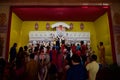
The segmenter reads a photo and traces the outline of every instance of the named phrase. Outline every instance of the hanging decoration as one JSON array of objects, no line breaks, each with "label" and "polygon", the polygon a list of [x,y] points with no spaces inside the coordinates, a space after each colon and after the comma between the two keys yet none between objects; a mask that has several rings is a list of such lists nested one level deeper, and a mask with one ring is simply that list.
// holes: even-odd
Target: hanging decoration
[{"label": "hanging decoration", "polygon": [[50,24],[48,23],[46,23],[46,30],[49,30],[50,28]]},{"label": "hanging decoration", "polygon": [[71,27],[69,25],[63,22],[58,22],[56,23],[51,25],[52,28],[55,28],[61,26],[66,28],[69,29]]},{"label": "hanging decoration", "polygon": [[80,29],[83,30],[84,28],[84,24],[82,22],[80,25]]},{"label": "hanging decoration", "polygon": [[73,27],[73,23],[70,23],[70,28],[72,31]]},{"label": "hanging decoration", "polygon": [[35,30],[38,30],[39,26],[38,23],[35,23]]},{"label": "hanging decoration", "polygon": [[57,30],[62,29],[64,32],[66,29],[70,29],[70,25],[67,24],[63,22],[59,22],[52,24],[51,27],[54,31],[56,29]]}]

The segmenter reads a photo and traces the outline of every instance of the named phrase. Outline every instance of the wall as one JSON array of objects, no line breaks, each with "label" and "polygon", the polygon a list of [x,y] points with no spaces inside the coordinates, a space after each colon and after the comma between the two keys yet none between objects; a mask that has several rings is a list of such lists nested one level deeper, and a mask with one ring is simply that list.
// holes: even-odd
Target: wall
[{"label": "wall", "polygon": [[[10,33],[10,47],[8,48],[11,48],[15,42],[16,44],[17,42],[18,46],[19,48],[21,44],[20,37],[21,39],[21,30],[22,24],[22,20],[13,13],[12,14],[11,26]],[[23,36],[22,38],[24,38]]]},{"label": "wall", "polygon": [[5,54],[7,53],[7,48],[6,50],[7,44],[7,39],[8,39],[7,35],[8,27],[9,13],[9,6],[1,6],[0,4],[0,57],[4,58],[8,58],[7,57]]},{"label": "wall", "polygon": [[116,59],[119,66],[120,66],[120,4],[119,3],[115,3],[111,5],[112,21],[113,23],[113,29],[112,29],[114,33],[113,37],[114,36],[115,49],[116,53]]},{"label": "wall", "polygon": [[[99,18],[94,22],[96,34],[97,42],[98,45],[100,43],[98,42],[103,42],[105,47],[106,55],[105,53],[107,63],[110,64],[108,63],[112,63],[112,54],[111,45],[110,34],[109,25],[107,13],[104,14],[104,15]],[[97,46],[97,45],[96,44],[96,46]]]}]

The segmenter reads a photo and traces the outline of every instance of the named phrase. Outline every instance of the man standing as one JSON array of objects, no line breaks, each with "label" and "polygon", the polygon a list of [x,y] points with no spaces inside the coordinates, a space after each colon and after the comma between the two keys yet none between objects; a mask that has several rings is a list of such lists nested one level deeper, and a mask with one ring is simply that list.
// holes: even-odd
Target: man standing
[{"label": "man standing", "polygon": [[88,72],[88,80],[96,80],[96,75],[99,69],[99,64],[95,61],[97,60],[97,56],[93,54],[90,58],[90,64],[89,62],[86,66],[86,68]]},{"label": "man standing", "polygon": [[99,46],[97,46],[97,47],[99,51],[99,55],[100,63],[104,65],[105,65],[106,61],[105,60],[105,48],[102,41],[101,43],[100,41]]},{"label": "man standing", "polygon": [[14,62],[16,57],[17,51],[16,52],[17,43],[14,43],[10,50],[10,63],[13,63]]},{"label": "man standing", "polygon": [[74,54],[73,55],[71,59],[72,63],[72,65],[67,71],[67,80],[86,80],[87,75],[85,74],[87,73],[85,68],[81,63],[80,57],[78,55]]}]

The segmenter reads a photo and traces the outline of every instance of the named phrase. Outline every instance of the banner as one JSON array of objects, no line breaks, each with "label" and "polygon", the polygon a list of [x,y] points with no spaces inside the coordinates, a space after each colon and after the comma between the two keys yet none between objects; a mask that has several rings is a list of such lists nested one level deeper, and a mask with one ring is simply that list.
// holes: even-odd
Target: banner
[{"label": "banner", "polygon": [[47,42],[50,41],[54,41],[56,37],[63,38],[63,36],[65,40],[69,42],[77,42],[82,40],[85,41],[90,41],[90,32],[63,32],[62,35],[59,35],[62,33],[60,33],[57,31],[32,31],[30,32],[29,33],[29,40],[30,42],[35,41],[43,41]]}]

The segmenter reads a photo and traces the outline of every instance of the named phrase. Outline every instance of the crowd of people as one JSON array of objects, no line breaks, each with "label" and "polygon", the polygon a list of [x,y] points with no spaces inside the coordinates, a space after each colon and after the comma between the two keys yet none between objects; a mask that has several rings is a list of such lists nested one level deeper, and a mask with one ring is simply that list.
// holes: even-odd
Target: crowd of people
[{"label": "crowd of people", "polygon": [[18,51],[16,50],[17,46],[17,43],[14,43],[10,50],[10,55],[9,62],[4,62],[4,60],[0,60],[0,64],[2,63],[3,66],[0,66],[2,70],[1,72],[0,70],[0,75],[1,79],[0,80],[27,80],[25,79],[34,80],[95,80],[96,76],[97,73],[100,67],[98,61],[97,63],[97,58],[96,54],[93,53],[95,52],[90,50],[84,43],[84,41],[80,41],[80,44],[74,45],[76,44],[65,44],[65,41],[61,41],[61,45],[59,41],[55,41],[57,42],[51,47],[51,45],[47,45],[47,46],[39,44],[26,46],[20,47]]}]

